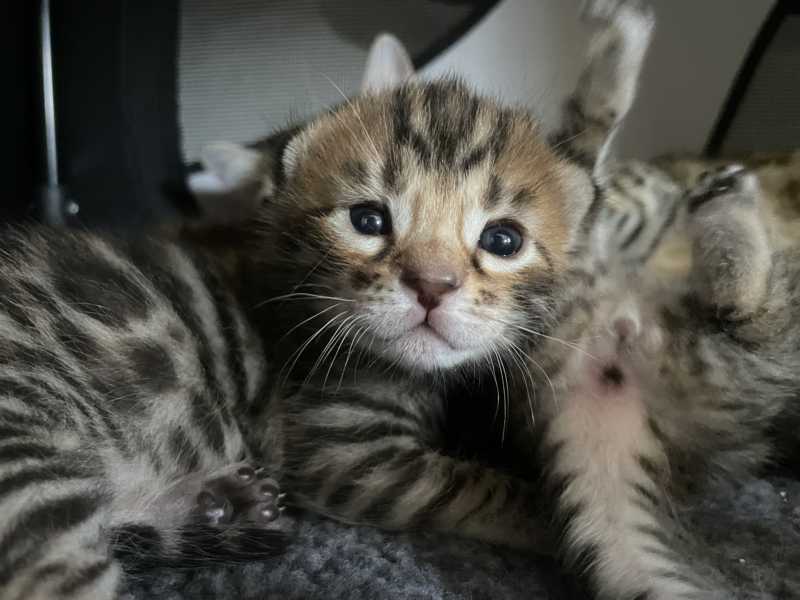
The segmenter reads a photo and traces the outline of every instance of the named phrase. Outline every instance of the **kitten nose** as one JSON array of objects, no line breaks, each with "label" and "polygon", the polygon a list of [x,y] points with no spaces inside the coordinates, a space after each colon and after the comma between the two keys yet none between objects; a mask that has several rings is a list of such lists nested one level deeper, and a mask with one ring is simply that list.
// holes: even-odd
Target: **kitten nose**
[{"label": "kitten nose", "polygon": [[428,269],[407,269],[402,272],[401,279],[402,283],[417,293],[418,302],[428,311],[432,310],[440,304],[442,296],[459,288],[462,282],[460,276],[452,270],[436,268]]}]

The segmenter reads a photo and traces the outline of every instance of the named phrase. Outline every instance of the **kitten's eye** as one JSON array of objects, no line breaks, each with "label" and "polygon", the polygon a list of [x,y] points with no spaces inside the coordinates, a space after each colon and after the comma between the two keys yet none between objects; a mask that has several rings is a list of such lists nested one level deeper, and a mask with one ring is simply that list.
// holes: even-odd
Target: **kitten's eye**
[{"label": "kitten's eye", "polygon": [[486,227],[481,234],[479,242],[479,246],[486,251],[501,257],[508,257],[518,252],[522,245],[523,238],[518,229],[512,225],[508,224],[494,224]]},{"label": "kitten's eye", "polygon": [[382,207],[372,204],[360,204],[350,208],[350,214],[351,222],[354,227],[360,234],[373,236],[384,235],[390,233],[390,220],[386,212]]}]

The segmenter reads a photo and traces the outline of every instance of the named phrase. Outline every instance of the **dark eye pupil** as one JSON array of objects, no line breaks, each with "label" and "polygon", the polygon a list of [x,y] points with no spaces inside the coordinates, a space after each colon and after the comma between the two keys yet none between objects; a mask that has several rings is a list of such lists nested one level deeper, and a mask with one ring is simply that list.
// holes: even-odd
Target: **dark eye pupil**
[{"label": "dark eye pupil", "polygon": [[501,231],[494,233],[492,237],[491,243],[491,247],[496,250],[503,251],[503,252],[513,247],[513,239],[508,233]]},{"label": "dark eye pupil", "polygon": [[379,207],[359,205],[351,208],[350,215],[352,226],[360,233],[366,235],[383,235],[388,233],[388,220],[383,212]]},{"label": "dark eye pupil", "polygon": [[360,220],[360,229],[367,231],[374,231],[378,232],[382,227],[382,218],[379,214],[373,213],[363,214]]},{"label": "dark eye pupil", "polygon": [[522,244],[522,236],[516,229],[510,226],[498,225],[486,227],[480,238],[480,246],[486,251],[499,256],[506,257],[515,254],[520,248]]}]

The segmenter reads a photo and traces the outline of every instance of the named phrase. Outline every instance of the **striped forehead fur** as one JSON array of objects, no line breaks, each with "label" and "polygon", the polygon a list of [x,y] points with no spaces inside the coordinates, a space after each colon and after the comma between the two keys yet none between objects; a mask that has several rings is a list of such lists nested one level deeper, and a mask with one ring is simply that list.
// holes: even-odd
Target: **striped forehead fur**
[{"label": "striped forehead fur", "polygon": [[567,190],[575,187],[568,180],[569,167],[551,152],[540,133],[537,121],[523,109],[503,107],[492,99],[473,94],[458,78],[429,82],[411,82],[397,89],[361,96],[339,106],[307,126],[286,148],[284,166],[294,184],[289,190],[290,200],[295,209],[332,210],[337,204],[336,191],[381,202],[390,195],[404,193],[415,178],[424,177],[429,188],[439,187],[438,193],[429,194],[417,209],[442,215],[435,205],[437,198],[457,213],[459,204],[450,200],[468,185],[474,193],[479,185],[483,208],[488,212],[502,208],[510,215],[518,214],[523,225],[532,210],[537,212],[537,238],[559,260],[564,257],[569,236]]}]

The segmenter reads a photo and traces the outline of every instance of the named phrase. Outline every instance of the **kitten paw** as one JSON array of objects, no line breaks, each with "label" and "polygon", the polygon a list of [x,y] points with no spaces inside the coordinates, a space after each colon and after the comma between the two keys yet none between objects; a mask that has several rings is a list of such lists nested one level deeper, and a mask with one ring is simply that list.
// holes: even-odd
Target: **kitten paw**
[{"label": "kitten paw", "polygon": [[239,463],[227,467],[215,473],[203,482],[201,491],[197,494],[195,511],[197,518],[209,525],[220,526],[236,521],[254,524],[268,524],[278,519],[284,508],[282,503],[285,496],[276,480],[269,476],[263,468],[257,468],[247,463]]},{"label": "kitten paw", "polygon": [[688,213],[693,213],[713,199],[722,198],[739,202],[743,204],[753,203],[757,195],[757,178],[743,167],[735,164],[720,167],[716,170],[707,172],[701,175],[697,183],[688,193]]}]

